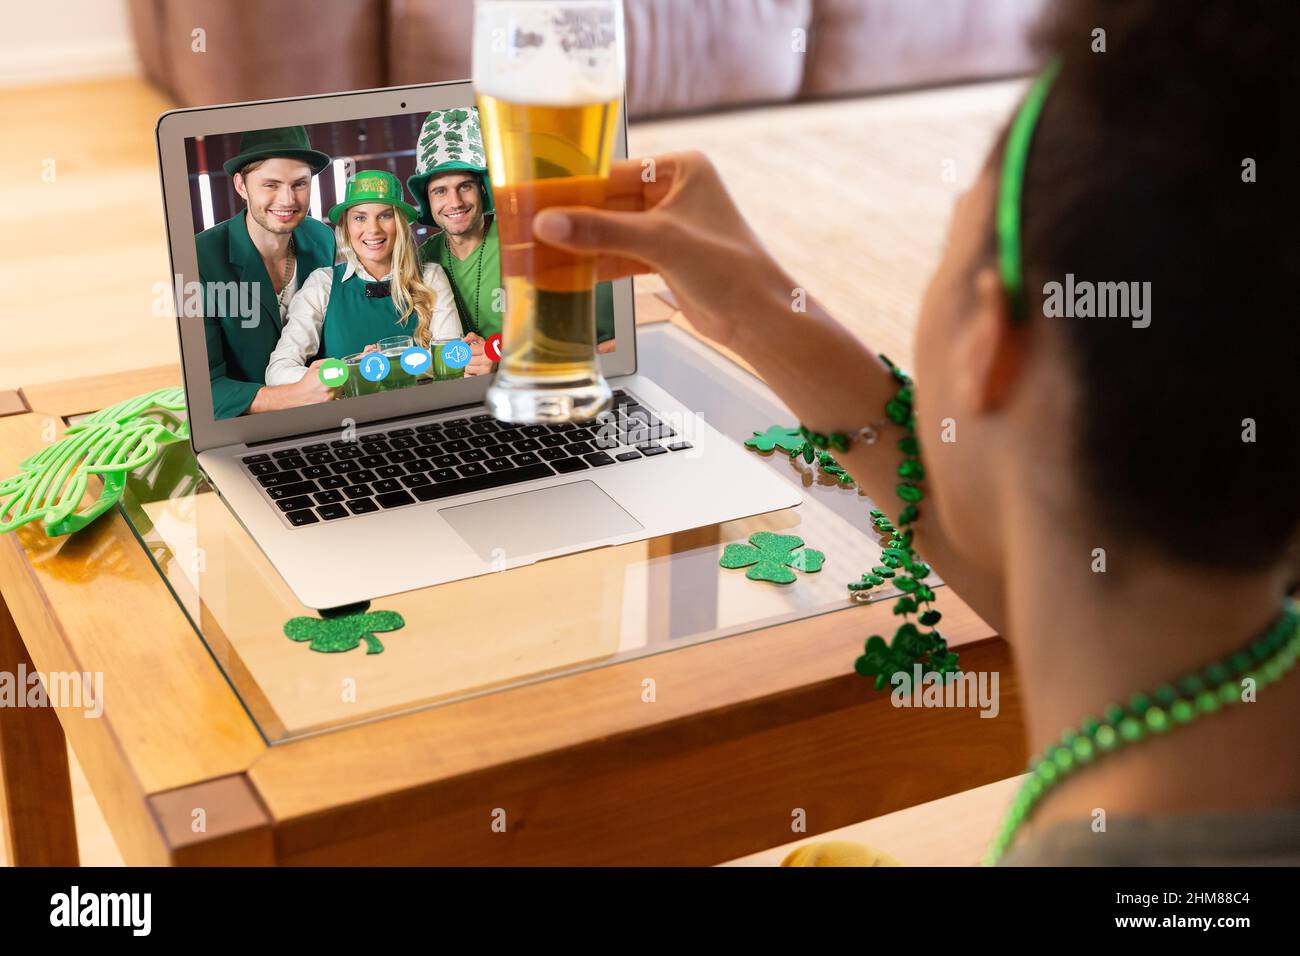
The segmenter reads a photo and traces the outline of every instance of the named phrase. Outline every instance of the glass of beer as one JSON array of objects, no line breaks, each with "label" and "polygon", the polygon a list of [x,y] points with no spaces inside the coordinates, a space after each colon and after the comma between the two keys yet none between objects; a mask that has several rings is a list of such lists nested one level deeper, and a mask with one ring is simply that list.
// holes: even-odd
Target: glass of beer
[{"label": "glass of beer", "polygon": [[550,206],[603,206],[621,108],[625,70],[621,0],[476,0],[473,58],[473,77],[496,213],[505,299],[501,364],[485,399],[488,410],[499,420],[528,423],[591,419],[609,406],[613,396],[600,371],[596,350],[594,258],[566,253],[533,241],[532,224],[535,213]]},{"label": "glass of beer", "polygon": [[442,350],[444,346],[459,339],[436,339],[431,343],[430,348],[432,355],[432,380],[441,381],[463,378],[465,373],[465,367],[451,368],[444,360],[442,356]]},{"label": "glass of beer", "polygon": [[348,368],[348,377],[344,389],[343,397],[357,397],[363,394],[369,394],[369,391],[363,391],[363,386],[368,387],[372,385],[361,377],[359,369],[361,360],[364,353],[357,353],[347,356],[343,360]]},{"label": "glass of beer", "polygon": [[414,379],[402,365],[400,360],[403,352],[414,344],[413,336],[395,336],[383,339],[376,343],[379,351],[389,361],[390,367],[388,376],[380,383],[381,390],[388,391],[406,387],[415,383]]}]

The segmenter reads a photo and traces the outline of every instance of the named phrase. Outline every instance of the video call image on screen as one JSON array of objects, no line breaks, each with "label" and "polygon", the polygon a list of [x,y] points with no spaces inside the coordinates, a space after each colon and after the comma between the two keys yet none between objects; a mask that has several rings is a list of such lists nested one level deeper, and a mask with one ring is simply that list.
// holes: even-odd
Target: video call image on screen
[{"label": "video call image on screen", "polygon": [[[185,303],[183,315],[202,314],[215,419],[227,419],[492,373],[499,359],[504,301],[499,238],[477,111],[468,106],[431,112],[190,138],[185,141],[201,303],[197,314]],[[614,351],[613,286],[602,282],[594,293],[597,352]]]}]

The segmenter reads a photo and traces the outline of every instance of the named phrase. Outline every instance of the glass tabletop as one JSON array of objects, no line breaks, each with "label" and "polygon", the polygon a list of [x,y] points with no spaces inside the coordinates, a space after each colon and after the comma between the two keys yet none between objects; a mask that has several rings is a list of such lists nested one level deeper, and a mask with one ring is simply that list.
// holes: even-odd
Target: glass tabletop
[{"label": "glass tabletop", "polygon": [[[400,630],[375,633],[383,652],[367,654],[367,643],[342,653],[319,653],[285,635],[286,621],[317,613],[301,605],[202,476],[187,443],[169,446],[151,465],[132,474],[119,508],[269,744],[810,617],[853,608],[845,585],[879,562],[882,538],[868,530],[871,502],[856,490],[822,478],[781,452],[753,453],[754,460],[803,489],[805,501],[795,508],[637,542],[580,552],[536,564],[376,599],[368,610],[397,611],[406,623]],[[773,424],[794,424],[794,416],[756,377],[670,322],[638,327],[638,367],[725,436],[741,441]],[[763,529],[796,535],[828,557],[822,570],[782,585],[746,579],[746,571],[719,567],[723,547]],[[870,600],[889,600],[900,592],[881,589]]]}]

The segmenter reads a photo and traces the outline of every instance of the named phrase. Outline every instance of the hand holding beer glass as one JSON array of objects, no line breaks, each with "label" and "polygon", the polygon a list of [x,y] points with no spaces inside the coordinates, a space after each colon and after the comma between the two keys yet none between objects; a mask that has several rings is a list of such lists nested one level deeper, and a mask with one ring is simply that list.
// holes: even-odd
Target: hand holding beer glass
[{"label": "hand holding beer glass", "polygon": [[473,57],[473,78],[496,208],[505,303],[502,362],[485,401],[491,414],[504,421],[531,423],[590,419],[608,407],[613,396],[600,371],[596,350],[595,259],[535,242],[531,229],[535,213],[550,206],[603,206],[625,80],[621,0],[477,0]]}]

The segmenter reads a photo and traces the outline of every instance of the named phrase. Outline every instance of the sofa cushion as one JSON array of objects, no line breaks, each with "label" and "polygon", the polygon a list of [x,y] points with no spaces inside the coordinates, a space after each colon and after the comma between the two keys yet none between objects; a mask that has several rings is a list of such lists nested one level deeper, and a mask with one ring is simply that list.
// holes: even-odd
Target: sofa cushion
[{"label": "sofa cushion", "polygon": [[[262,0],[227,0],[221,4],[202,0],[133,0],[132,25],[148,75],[184,105],[203,105],[384,86],[383,0],[315,0],[311,3],[267,3]],[[195,50],[194,30],[203,29],[203,52]]]},{"label": "sofa cushion", "polygon": [[629,115],[634,118],[793,99],[801,86],[811,9],[809,0],[625,0],[625,20],[628,48],[627,94]]},{"label": "sofa cushion", "polygon": [[[807,30],[812,0],[625,0],[624,7],[627,54],[627,101],[630,116],[641,117],[791,99],[799,89],[804,55],[795,48],[795,30]],[[389,83],[401,85],[465,78],[471,74],[472,5],[434,0],[389,0]]]},{"label": "sofa cushion", "polygon": [[815,0],[809,50],[801,92],[804,97],[828,96],[1014,74],[1030,69],[1035,61],[1026,41],[1026,32],[1041,12],[1045,0]]}]

